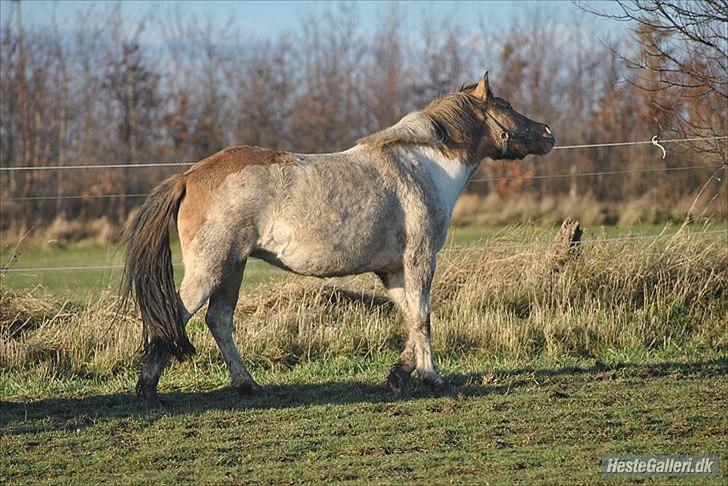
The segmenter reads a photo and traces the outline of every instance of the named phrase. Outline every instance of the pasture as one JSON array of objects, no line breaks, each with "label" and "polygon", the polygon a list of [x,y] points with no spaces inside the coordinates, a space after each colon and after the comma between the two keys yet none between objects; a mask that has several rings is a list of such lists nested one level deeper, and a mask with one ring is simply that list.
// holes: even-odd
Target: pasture
[{"label": "pasture", "polygon": [[[162,411],[146,412],[133,397],[140,329],[137,313],[129,307],[115,318],[117,271],[7,273],[2,277],[0,371],[2,445],[1,482],[309,482],[315,481],[440,483],[445,482],[606,482],[599,470],[601,456],[609,454],[716,454],[726,459],[728,420],[723,410],[728,397],[728,256],[724,226],[682,229],[654,227],[587,229],[579,253],[555,268],[550,253],[554,230],[514,228],[455,229],[439,261],[433,296],[433,344],[438,365],[459,393],[440,397],[415,381],[403,396],[392,396],[383,382],[405,336],[400,319],[373,276],[321,280],[289,276],[259,262],[248,266],[235,321],[235,339],[252,375],[268,390],[268,398],[240,398],[229,388],[225,366],[200,314],[187,327],[198,352],[191,361],[171,366],[160,382]],[[21,252],[14,268],[104,265],[119,262],[119,248],[71,247]],[[706,483],[724,484],[726,467],[721,463],[722,476],[699,479]]]},{"label": "pasture", "polygon": [[[0,2],[0,478],[0,484],[304,484],[335,483],[360,484],[728,484],[728,130],[726,1],[620,0],[613,2],[306,2],[143,2]],[[717,473],[681,477],[638,469],[635,475],[606,476],[601,464],[634,455],[717,456]]]},{"label": "pasture", "polygon": [[[3,245],[0,249],[0,264],[12,269],[60,267],[103,266],[121,266],[123,257],[123,249],[117,244],[100,245],[96,242],[65,245],[50,245],[43,241],[34,241],[29,245],[22,244],[16,249],[14,245]],[[77,270],[65,271],[24,271],[5,274],[2,284],[14,290],[30,289],[40,284],[44,291],[62,299],[67,299],[77,303],[84,303],[88,297],[96,298],[105,288],[118,288],[121,272],[120,268]],[[453,228],[448,235],[450,248],[481,244],[485,240],[515,231],[515,237],[524,243],[529,233],[508,226],[498,227],[463,227]],[[604,226],[586,229],[584,238],[603,237],[645,236],[674,233],[680,227],[676,225],[641,225],[632,227]],[[250,289],[262,284],[273,282],[284,276],[284,272],[259,260],[251,259],[246,267],[243,286]],[[179,241],[173,241],[172,254],[175,262],[180,261]],[[183,268],[177,267],[175,277],[177,284],[182,280]],[[721,225],[700,226],[700,230],[720,230]]]}]

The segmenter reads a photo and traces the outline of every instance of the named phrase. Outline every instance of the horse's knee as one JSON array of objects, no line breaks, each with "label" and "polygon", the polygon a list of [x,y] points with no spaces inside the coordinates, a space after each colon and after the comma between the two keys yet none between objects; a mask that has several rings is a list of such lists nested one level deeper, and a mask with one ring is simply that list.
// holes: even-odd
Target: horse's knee
[{"label": "horse's knee", "polygon": [[184,309],[184,315],[191,317],[193,315],[202,307],[209,297],[211,284],[210,286],[198,279],[185,277],[180,287],[179,294],[181,304]]},{"label": "horse's knee", "polygon": [[185,274],[180,286],[179,291],[180,302],[190,316],[194,315],[212,296],[221,285],[224,273],[222,264],[218,259],[190,249],[185,254],[183,258],[184,260]]},{"label": "horse's knee", "polygon": [[233,309],[226,306],[222,306],[212,301],[205,316],[205,321],[208,327],[215,337],[224,337],[227,333],[232,334]]}]

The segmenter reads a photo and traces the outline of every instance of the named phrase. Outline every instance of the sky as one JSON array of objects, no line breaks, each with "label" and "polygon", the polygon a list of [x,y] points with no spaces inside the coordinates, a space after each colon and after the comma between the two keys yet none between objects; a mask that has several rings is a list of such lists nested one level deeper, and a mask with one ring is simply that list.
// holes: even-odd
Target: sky
[{"label": "sky", "polygon": [[[154,9],[162,9],[177,5],[195,17],[208,18],[224,22],[232,16],[240,31],[256,37],[274,37],[286,31],[299,28],[301,20],[309,14],[328,8],[339,2],[321,1],[204,1],[194,0],[175,2],[155,2],[136,0],[124,0],[119,3],[124,17],[132,21]],[[447,18],[465,30],[476,27],[481,18],[506,27],[520,12],[536,5],[543,10],[544,15],[567,24],[578,9],[569,1],[528,2],[490,1],[358,1],[344,3],[346,9],[355,9],[361,19],[361,27],[365,30],[373,30],[379,14],[388,9],[390,3],[397,3],[401,12],[412,13],[415,18],[427,13],[434,18]],[[22,0],[23,23],[28,26],[41,26],[49,24],[54,15],[60,25],[70,28],[78,28],[74,24],[76,12],[89,8],[89,1],[68,0],[58,1],[36,0]],[[596,29],[605,38],[624,28],[621,24],[582,13],[582,18]],[[591,2],[591,6],[614,12],[617,7],[610,2]],[[0,17],[6,17],[12,4],[7,0],[0,0]]]}]

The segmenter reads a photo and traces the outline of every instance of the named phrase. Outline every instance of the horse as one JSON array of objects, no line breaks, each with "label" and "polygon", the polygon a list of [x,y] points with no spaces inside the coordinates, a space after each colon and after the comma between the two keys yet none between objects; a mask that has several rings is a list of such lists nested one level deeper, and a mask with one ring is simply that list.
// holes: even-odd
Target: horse
[{"label": "horse", "polygon": [[[394,125],[358,140],[355,146],[339,153],[301,154],[249,146],[232,146],[201,160],[184,173],[169,178],[154,189],[126,225],[123,238],[126,249],[122,287],[123,302],[133,293],[142,318],[142,359],[136,394],[152,409],[160,406],[157,389],[161,374],[173,356],[181,362],[196,352],[184,329],[191,317],[207,303],[206,321],[227,366],[233,387],[242,395],[264,393],[247,370],[232,338],[232,322],[247,259],[257,258],[288,271],[307,276],[328,277],[373,273],[379,278],[406,322],[407,336],[404,348],[388,375],[387,384],[394,393],[402,393],[415,370],[421,382],[436,390],[452,389],[434,366],[431,343],[430,298],[437,253],[444,245],[454,204],[483,159],[521,159],[530,154],[546,155],[556,144],[550,128],[515,111],[507,101],[492,94],[487,71],[480,81],[433,100],[423,110],[411,112]],[[170,222],[176,223],[185,273],[178,292],[175,288],[170,247]]]}]

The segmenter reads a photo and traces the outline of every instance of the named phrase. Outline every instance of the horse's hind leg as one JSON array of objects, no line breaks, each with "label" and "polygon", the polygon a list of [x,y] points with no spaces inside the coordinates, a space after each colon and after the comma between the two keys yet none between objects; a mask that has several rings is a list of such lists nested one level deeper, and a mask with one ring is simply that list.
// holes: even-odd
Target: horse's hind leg
[{"label": "horse's hind leg", "polygon": [[140,375],[136,387],[137,396],[142,399],[148,408],[157,408],[161,407],[158,397],[157,388],[162,372],[170,361],[171,355],[167,350],[160,348],[155,348],[149,352],[143,357]]},{"label": "horse's hind leg", "polygon": [[[390,389],[396,393],[401,393],[406,387],[410,380],[410,376],[416,365],[415,358],[414,342],[411,337],[410,333],[408,333],[404,348],[400,355],[399,359],[393,366],[387,379],[387,383]],[[404,291],[404,273],[402,271],[395,273],[383,274],[377,274],[387,290],[390,297],[406,321],[409,322],[409,311]]]},{"label": "horse's hind leg", "polygon": [[241,395],[257,394],[262,391],[261,387],[255,382],[248,372],[232,339],[232,327],[234,310],[237,304],[240,287],[246,262],[244,261],[239,265],[234,266],[228,270],[217,289],[212,293],[206,315],[206,322],[215,339],[228,368],[231,378],[232,385],[238,390]]},{"label": "horse's hind leg", "polygon": [[[178,304],[181,323],[184,327],[193,315],[203,306],[208,299],[213,288],[215,271],[219,271],[219,266],[205,266],[189,258],[185,261],[185,274],[178,295]],[[168,350],[158,347],[144,357],[139,378],[136,389],[138,396],[144,400],[149,408],[159,408],[160,404],[158,399],[157,388],[161,375],[171,359],[171,355]]]}]

